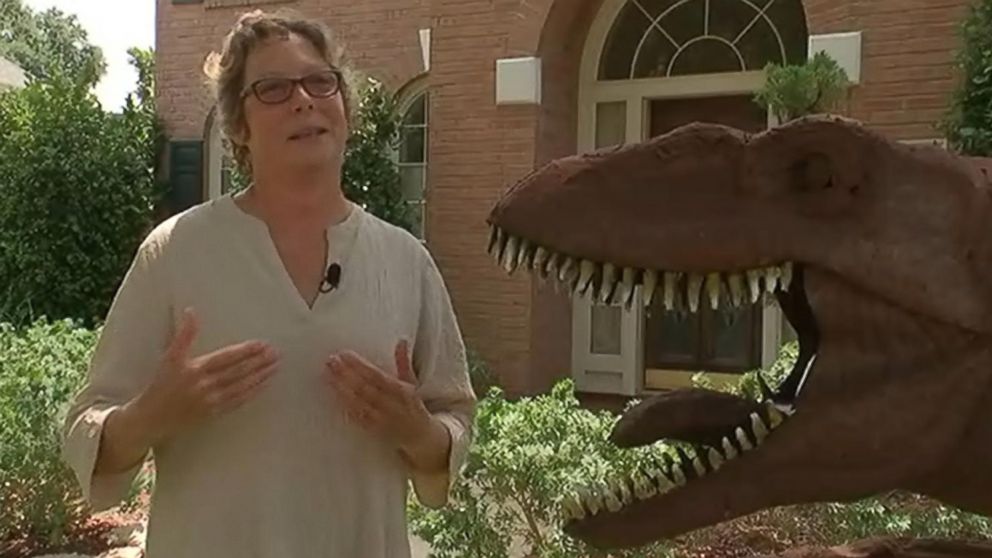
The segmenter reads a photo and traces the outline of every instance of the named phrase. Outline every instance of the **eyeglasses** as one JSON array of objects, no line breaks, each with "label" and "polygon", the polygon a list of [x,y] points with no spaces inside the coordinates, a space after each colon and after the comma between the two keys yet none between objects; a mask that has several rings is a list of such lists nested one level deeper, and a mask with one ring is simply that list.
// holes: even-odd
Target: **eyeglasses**
[{"label": "eyeglasses", "polygon": [[333,96],[340,91],[341,75],[340,70],[329,70],[312,74],[299,78],[264,78],[251,83],[242,94],[242,98],[251,91],[259,101],[266,104],[279,104],[290,98],[298,85],[302,85],[305,91],[312,97],[325,98]]}]

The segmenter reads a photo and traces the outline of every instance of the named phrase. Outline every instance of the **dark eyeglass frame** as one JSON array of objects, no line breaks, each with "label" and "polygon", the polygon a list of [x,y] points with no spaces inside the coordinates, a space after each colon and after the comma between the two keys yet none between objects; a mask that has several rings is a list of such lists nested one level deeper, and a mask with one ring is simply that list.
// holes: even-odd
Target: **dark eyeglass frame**
[{"label": "dark eyeglass frame", "polygon": [[[262,78],[251,83],[242,92],[242,99],[251,93],[263,104],[273,105],[282,103],[291,98],[300,85],[310,96],[318,98],[329,98],[340,92],[340,87],[343,77],[340,69],[332,68],[331,69],[313,73],[297,78],[280,77]],[[306,81],[319,76],[333,76],[335,84],[330,92],[313,92]],[[285,95],[277,99],[265,99],[260,91],[260,85],[273,82],[287,85]]]}]

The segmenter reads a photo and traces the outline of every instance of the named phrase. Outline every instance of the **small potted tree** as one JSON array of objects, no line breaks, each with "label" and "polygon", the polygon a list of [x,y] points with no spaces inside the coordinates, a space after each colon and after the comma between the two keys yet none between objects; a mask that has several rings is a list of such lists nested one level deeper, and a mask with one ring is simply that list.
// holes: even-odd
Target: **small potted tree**
[{"label": "small potted tree", "polygon": [[766,66],[766,80],[764,86],[755,94],[755,101],[772,112],[780,124],[807,115],[835,110],[846,95],[850,83],[846,73],[832,57],[821,51],[802,64],[782,65],[771,63]]}]

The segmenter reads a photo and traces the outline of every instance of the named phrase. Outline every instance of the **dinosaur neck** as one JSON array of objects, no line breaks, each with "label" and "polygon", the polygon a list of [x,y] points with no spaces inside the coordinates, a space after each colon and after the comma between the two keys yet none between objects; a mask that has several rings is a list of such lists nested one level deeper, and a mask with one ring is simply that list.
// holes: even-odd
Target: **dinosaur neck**
[{"label": "dinosaur neck", "polygon": [[[970,512],[992,516],[992,477],[989,473],[992,468],[992,394],[992,382],[986,380],[979,383],[975,379],[992,377],[992,339],[986,337],[983,341],[986,348],[979,360],[962,372],[961,389],[981,389],[984,395],[977,400],[971,412],[972,417],[966,428],[961,443],[949,452],[946,460],[937,473],[924,480],[916,489],[947,504]],[[948,412],[968,412],[964,409],[948,409]]]}]

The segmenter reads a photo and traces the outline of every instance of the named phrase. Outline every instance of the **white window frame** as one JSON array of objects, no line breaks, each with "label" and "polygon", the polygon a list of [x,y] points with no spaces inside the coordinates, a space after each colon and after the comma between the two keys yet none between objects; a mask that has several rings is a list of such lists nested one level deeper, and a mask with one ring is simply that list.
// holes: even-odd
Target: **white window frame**
[{"label": "white window frame", "polygon": [[229,172],[228,167],[232,162],[223,141],[221,129],[215,107],[207,118],[206,142],[206,158],[204,188],[204,200],[209,201],[224,196],[223,187],[225,173]]},{"label": "white window frame", "polygon": [[422,167],[421,197],[419,202],[408,202],[409,205],[420,205],[421,219],[420,241],[426,243],[428,235],[428,183],[430,146],[429,142],[430,122],[430,95],[426,75],[422,75],[412,80],[398,91],[396,105],[397,113],[400,117],[400,133],[399,140],[402,141],[403,118],[416,100],[423,96],[425,100],[424,143],[424,163],[404,163],[399,160],[400,150],[399,144],[393,154],[393,158],[399,169],[406,167]]}]

